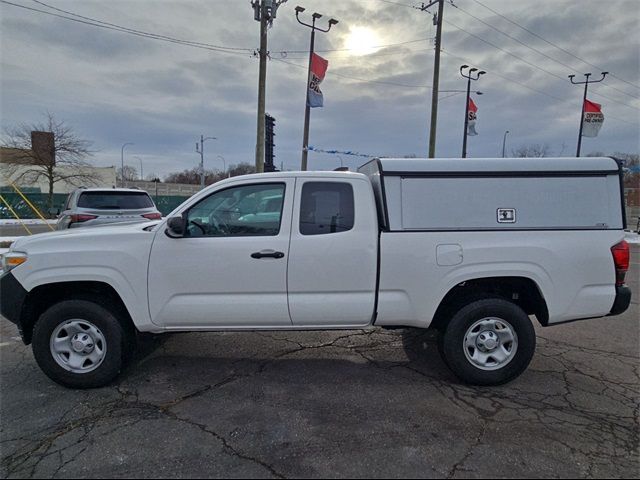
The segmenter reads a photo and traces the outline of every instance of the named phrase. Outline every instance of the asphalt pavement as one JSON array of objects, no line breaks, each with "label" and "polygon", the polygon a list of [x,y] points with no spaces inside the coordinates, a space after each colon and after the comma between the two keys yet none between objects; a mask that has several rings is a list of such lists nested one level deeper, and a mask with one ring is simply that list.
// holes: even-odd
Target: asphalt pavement
[{"label": "asphalt pavement", "polygon": [[438,356],[433,334],[413,330],[294,333],[188,333],[146,338],[136,360],[111,387],[88,391],[69,390],[50,382],[36,366],[31,350],[19,341],[16,328],[5,319],[0,319],[0,426],[1,474],[3,478],[64,477],[440,477],[454,478],[493,477],[638,477],[640,473],[639,428],[640,368],[639,287],[639,248],[634,246],[628,281],[634,293],[631,309],[621,316],[590,320],[548,328],[537,328],[538,348],[530,368],[514,382],[497,388],[477,388],[461,385],[449,372]]}]

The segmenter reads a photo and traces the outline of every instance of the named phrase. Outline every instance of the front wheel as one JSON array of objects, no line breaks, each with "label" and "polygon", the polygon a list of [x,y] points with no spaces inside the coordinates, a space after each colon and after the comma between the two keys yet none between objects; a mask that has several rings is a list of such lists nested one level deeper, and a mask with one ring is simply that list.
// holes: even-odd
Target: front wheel
[{"label": "front wheel", "polygon": [[472,302],[460,309],[452,318],[446,327],[440,334],[440,351],[444,361],[457,377],[467,383],[475,385],[498,385],[506,383],[516,378],[527,368],[535,352],[536,338],[535,331],[527,314],[518,306],[506,300],[498,298],[492,298]]},{"label": "front wheel", "polygon": [[83,389],[101,387],[110,383],[120,373],[129,343],[129,335],[116,316],[99,304],[84,300],[66,300],[53,305],[42,314],[34,327],[32,347],[36,361],[45,374],[54,381],[66,387]]}]

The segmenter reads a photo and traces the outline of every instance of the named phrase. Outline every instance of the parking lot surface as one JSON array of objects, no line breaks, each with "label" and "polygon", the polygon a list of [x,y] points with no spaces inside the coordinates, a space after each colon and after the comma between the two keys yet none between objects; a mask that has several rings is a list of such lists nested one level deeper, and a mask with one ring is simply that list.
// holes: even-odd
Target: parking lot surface
[{"label": "parking lot surface", "polygon": [[136,360],[111,387],[88,391],[69,390],[52,383],[39,371],[29,348],[20,343],[15,325],[0,319],[0,440],[2,477],[444,477],[636,477],[640,474],[639,443],[640,356],[638,247],[634,246],[628,281],[635,295],[630,309],[622,316],[590,320],[545,329],[539,327],[537,352],[529,369],[516,381],[498,388],[475,388],[461,385],[440,361],[433,333],[410,330],[291,333],[191,333],[146,338]]}]

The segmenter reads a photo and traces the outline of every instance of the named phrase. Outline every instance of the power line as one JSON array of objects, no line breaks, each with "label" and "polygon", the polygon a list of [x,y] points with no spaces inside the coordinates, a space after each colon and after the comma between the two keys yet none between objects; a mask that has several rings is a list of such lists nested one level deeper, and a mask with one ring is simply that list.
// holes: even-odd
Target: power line
[{"label": "power line", "polygon": [[[49,15],[68,20],[74,21],[85,24],[138,35],[150,38],[199,47],[207,47],[207,49],[216,49],[250,53],[255,49],[240,47],[231,47],[200,42],[191,41],[143,31],[85,16],[53,6],[39,0],[31,0],[34,2],[51,9],[87,21],[79,22],[79,20],[62,15],[58,15],[47,11],[29,7],[11,2],[6,0],[0,0],[3,3]],[[427,41],[430,40],[429,36],[417,39],[389,44],[376,45],[371,47],[373,49],[379,49],[392,47]],[[309,50],[283,50],[271,52],[273,54],[308,54]],[[335,49],[317,50],[316,53],[343,52],[348,52],[356,49],[344,48],[342,49]]]},{"label": "power line", "polygon": [[[448,24],[461,31],[479,40],[508,55],[566,83],[566,78],[556,74],[517,55],[475,34],[474,34],[450,21],[443,20]],[[540,54],[566,67],[571,69],[571,67],[536,49],[525,44],[516,38],[502,31],[464,10],[456,5],[456,8],[462,11],[466,14],[476,19],[495,30]],[[631,109],[639,110],[639,108],[620,101],[606,95],[594,91],[596,95]],[[566,51],[536,34],[532,32],[513,21],[509,20],[510,22],[515,24],[547,42],[564,51]],[[618,89],[610,85],[606,85],[609,87],[619,91],[635,99],[639,98]],[[507,18],[486,6],[477,0],[473,0],[478,3],[506,19]],[[410,5],[391,2],[395,4],[409,8],[415,8]],[[594,66],[578,57],[575,57],[590,65]],[[387,0],[380,0],[388,3]]]},{"label": "power line", "polygon": [[[558,79],[566,83],[566,78],[556,74],[517,55],[475,34],[468,31],[452,22],[445,20],[446,23],[463,32],[471,36],[516,59],[532,67]],[[640,110],[639,108],[619,101],[600,93],[596,94],[611,101],[635,110]]]},{"label": "power line", "polygon": [[[562,98],[544,91],[533,88],[521,82],[502,75],[494,71],[487,69],[489,73],[509,82],[516,84],[522,87],[538,94],[543,95],[558,101],[563,102],[567,99],[566,98]],[[468,59],[463,58],[443,49],[442,52],[465,63],[471,63]],[[607,118],[615,119],[616,120],[627,124],[636,126],[638,122],[636,123],[607,114]]]},{"label": "power line", "polygon": [[[534,47],[529,45],[517,38],[505,32],[458,6],[456,6],[458,10],[482,23],[483,24],[525,47],[545,57],[566,68],[570,71],[574,71],[574,68]],[[635,99],[640,99],[640,97],[630,94],[611,85],[606,86]]]},{"label": "power line", "polygon": [[[401,42],[389,44],[379,45],[375,45],[368,48],[375,49],[379,49],[397,46],[404,45],[412,43],[423,42],[432,39],[429,37],[422,38]],[[352,51],[358,49],[348,48],[341,49],[337,49],[315,50],[315,53],[344,52]],[[286,54],[295,53],[302,54],[308,54],[310,50],[284,50],[280,51],[275,51],[271,53]]]},{"label": "power line", "polygon": [[[377,80],[369,80],[350,76],[338,73],[339,72],[332,71],[331,74],[340,77],[347,79],[365,83],[370,83],[388,85],[404,87],[409,88],[418,88],[431,89],[431,86],[427,85],[417,85],[405,84],[396,82],[392,82]],[[307,69],[307,66],[288,61],[281,59],[274,58],[272,60],[276,61],[299,68],[303,69]]]},{"label": "power line", "polygon": [[84,16],[53,6],[39,0],[32,0],[33,2],[54,10],[86,20],[113,27],[122,30],[156,37],[160,39],[164,39],[186,43],[191,45],[204,46],[212,48],[216,48],[235,51],[252,51],[252,49],[237,47],[229,47],[179,39],[163,35],[155,34],[142,31],[99,20],[94,18]]},{"label": "power line", "polygon": [[0,0],[1,3],[36,12],[63,19],[83,24],[146,38],[197,48],[224,53],[245,55],[252,52],[254,49],[246,49],[235,47],[224,47],[183,40],[142,31],[136,30],[97,20],[86,20],[79,18],[75,18],[15,3],[5,0]]},{"label": "power line", "polygon": [[[587,61],[558,45],[548,40],[536,33],[500,13],[478,0],[472,0],[476,3],[480,5],[514,25],[524,30],[530,34],[552,46],[562,51],[568,55],[590,66],[599,70],[603,70],[602,68]],[[640,87],[609,72],[609,75],[633,87],[640,89]]]}]

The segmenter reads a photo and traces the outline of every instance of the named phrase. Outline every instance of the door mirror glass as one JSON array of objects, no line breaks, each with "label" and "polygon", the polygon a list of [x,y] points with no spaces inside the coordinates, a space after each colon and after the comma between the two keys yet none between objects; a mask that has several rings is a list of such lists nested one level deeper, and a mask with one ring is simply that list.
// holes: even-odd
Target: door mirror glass
[{"label": "door mirror glass", "polygon": [[173,238],[179,238],[184,236],[184,221],[183,217],[179,216],[180,217],[172,217],[168,219],[167,224],[166,234]]}]

